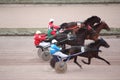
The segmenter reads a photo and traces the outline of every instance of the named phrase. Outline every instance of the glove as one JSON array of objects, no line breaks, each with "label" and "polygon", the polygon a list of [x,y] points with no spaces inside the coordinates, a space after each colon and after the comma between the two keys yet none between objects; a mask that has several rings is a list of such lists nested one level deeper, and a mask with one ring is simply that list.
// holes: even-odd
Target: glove
[{"label": "glove", "polygon": [[62,48],[59,49],[62,50]]}]

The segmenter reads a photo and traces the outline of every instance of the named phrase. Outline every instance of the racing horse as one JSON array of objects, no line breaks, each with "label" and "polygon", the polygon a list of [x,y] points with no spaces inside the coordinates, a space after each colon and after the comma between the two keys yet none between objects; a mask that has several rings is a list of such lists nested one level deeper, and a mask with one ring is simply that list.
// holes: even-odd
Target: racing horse
[{"label": "racing horse", "polygon": [[[101,53],[101,50],[99,50],[101,46],[107,48],[111,47],[110,46],[103,38],[99,39],[96,41],[85,46],[86,48],[86,49],[85,53],[83,53],[79,55],[78,56],[84,57],[88,58],[88,62],[85,62],[83,59],[82,62],[86,64],[90,64],[91,63],[91,59],[94,58],[95,58],[105,61],[109,66],[110,64],[110,62],[109,62],[103,58],[98,55],[100,51]],[[69,52],[73,54],[78,53],[76,52],[80,52],[80,47],[79,46],[71,48]],[[74,60],[74,62],[78,62],[77,61],[77,55]]]},{"label": "racing horse", "polygon": [[[89,30],[88,26],[89,24],[92,28],[97,22],[98,25],[101,21],[100,17],[96,16],[93,16],[87,19],[83,22],[82,23],[78,21],[76,22],[74,22],[64,23],[60,25],[60,29],[64,29],[71,32],[73,32],[74,28],[79,27],[82,29],[79,29],[76,35],[76,37],[77,39],[73,41],[65,41],[65,43],[73,45],[84,45],[84,40],[87,38],[88,39],[87,35],[89,34],[93,36],[93,39],[91,40],[98,40],[96,38],[98,37],[94,37],[95,35],[94,36],[95,32],[94,29]],[[58,34],[56,38],[58,39],[56,40],[60,40],[57,38],[62,35],[60,34],[59,35]],[[75,43],[76,41],[77,43],[78,44]],[[68,34],[69,32],[66,33]]]},{"label": "racing horse", "polygon": [[[70,53],[70,55],[65,61],[69,60],[74,59],[74,63],[77,64],[81,69],[82,67],[77,61],[77,57],[79,56],[80,57],[84,57],[88,58],[88,62],[85,62],[83,59],[82,62],[86,64],[90,64],[91,63],[91,59],[94,58],[95,58],[105,61],[109,66],[110,64],[110,62],[109,62],[103,58],[98,55],[99,53],[100,51],[101,53],[100,47],[110,48],[109,47],[111,46],[102,38],[85,46],[86,47],[86,51],[81,53],[81,46],[72,46],[72,47],[67,49],[62,52],[66,54]],[[50,65],[54,68],[55,67],[55,63],[59,61],[55,55],[51,60],[50,63]]]}]

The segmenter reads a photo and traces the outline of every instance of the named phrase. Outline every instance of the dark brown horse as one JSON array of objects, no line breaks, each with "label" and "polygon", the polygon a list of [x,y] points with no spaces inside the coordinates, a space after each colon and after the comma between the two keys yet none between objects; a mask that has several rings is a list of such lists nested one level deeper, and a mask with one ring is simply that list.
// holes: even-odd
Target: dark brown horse
[{"label": "dark brown horse", "polygon": [[[64,42],[64,43],[72,45],[84,45],[84,42],[87,37],[88,39],[87,35],[90,35],[90,38],[92,34],[93,40],[96,40],[96,37],[93,37],[97,35],[93,35],[97,33],[93,30],[95,29],[88,30],[88,25],[93,26],[96,24],[94,23],[100,23],[101,21],[101,19],[97,16],[93,16],[89,18],[83,22],[82,23],[78,21],[79,22],[74,22],[64,23],[60,25],[60,28],[71,31],[72,34],[75,33],[76,39],[69,41],[68,40]],[[74,30],[77,28],[79,28],[78,32],[77,30],[76,32],[76,34]],[[62,34],[59,34],[59,36],[56,36],[57,40],[59,40],[58,37]]]},{"label": "dark brown horse", "polygon": [[[79,55],[79,56],[88,58],[88,62],[85,62],[83,59],[82,62],[86,64],[90,64],[91,63],[91,59],[94,58],[96,58],[104,61],[109,65],[111,64],[106,60],[98,55],[100,51],[101,52],[102,51],[98,49],[102,46],[108,48],[110,47],[108,43],[103,39],[102,38],[94,42],[87,45],[86,48],[86,52]],[[78,47],[79,48],[74,47],[70,49],[70,53],[75,54],[75,53],[80,52],[80,48]],[[77,60],[76,58],[74,62],[77,62],[75,61]],[[77,58],[77,56],[75,57]]]},{"label": "dark brown horse", "polygon": [[[84,57],[88,58],[88,62],[85,62],[83,59],[82,62],[86,64],[90,64],[91,63],[91,59],[94,58],[95,58],[105,61],[109,66],[110,64],[110,62],[109,62],[103,58],[98,55],[100,51],[101,52],[102,51],[98,49],[103,46],[104,47],[109,48],[110,47],[108,43],[103,39],[102,38],[94,42],[87,45],[86,47],[86,51],[83,53],[78,53],[81,52],[81,46],[73,46],[70,48],[63,51],[63,53],[68,54],[69,53],[72,55],[66,60],[69,60],[74,59],[74,63],[75,63],[81,68],[83,67],[77,62],[77,58],[78,56],[83,57]],[[54,69],[55,63],[59,61],[55,55],[51,60],[50,63],[50,64]],[[74,54],[78,54],[74,56],[73,57]]]}]

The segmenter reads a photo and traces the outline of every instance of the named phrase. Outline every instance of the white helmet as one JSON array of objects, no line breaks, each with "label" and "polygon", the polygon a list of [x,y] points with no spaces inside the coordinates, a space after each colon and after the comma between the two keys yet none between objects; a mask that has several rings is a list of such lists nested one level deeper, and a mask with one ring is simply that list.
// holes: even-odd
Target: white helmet
[{"label": "white helmet", "polygon": [[36,33],[37,34],[41,34],[41,31],[37,30]]},{"label": "white helmet", "polygon": [[77,22],[77,26],[80,26],[82,24],[79,22]]},{"label": "white helmet", "polygon": [[57,40],[53,39],[52,42],[53,43],[57,43]]},{"label": "white helmet", "polygon": [[51,18],[49,21],[50,22],[54,22],[54,19]]}]

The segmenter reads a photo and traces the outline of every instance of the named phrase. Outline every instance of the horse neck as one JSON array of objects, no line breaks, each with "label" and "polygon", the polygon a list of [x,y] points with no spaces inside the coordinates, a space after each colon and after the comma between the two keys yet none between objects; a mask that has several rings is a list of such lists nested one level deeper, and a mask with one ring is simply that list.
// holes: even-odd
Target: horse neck
[{"label": "horse neck", "polygon": [[89,43],[88,47],[93,48],[99,49],[100,47],[100,43],[99,42],[97,43],[95,42],[90,44]]},{"label": "horse neck", "polygon": [[102,24],[101,24],[98,26],[97,27],[95,30],[99,35],[100,32],[103,28]]}]

